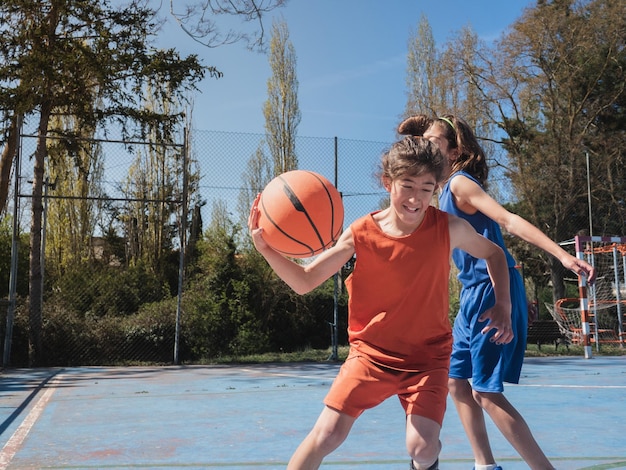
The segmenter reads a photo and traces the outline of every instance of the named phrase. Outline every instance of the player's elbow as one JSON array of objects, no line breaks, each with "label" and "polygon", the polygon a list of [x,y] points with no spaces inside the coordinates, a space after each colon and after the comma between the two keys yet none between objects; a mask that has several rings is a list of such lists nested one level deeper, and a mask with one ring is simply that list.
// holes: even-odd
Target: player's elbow
[{"label": "player's elbow", "polygon": [[485,260],[487,264],[490,269],[504,270],[508,270],[508,265],[506,256],[502,248],[492,242],[488,255],[485,256]]},{"label": "player's elbow", "polygon": [[303,278],[289,284],[292,289],[296,294],[301,295],[307,294],[317,287],[318,284],[314,283],[311,279],[305,276]]},{"label": "player's elbow", "polygon": [[312,288],[310,288],[307,286],[292,286],[292,290],[297,294],[299,295],[303,295],[308,293],[311,292]]}]

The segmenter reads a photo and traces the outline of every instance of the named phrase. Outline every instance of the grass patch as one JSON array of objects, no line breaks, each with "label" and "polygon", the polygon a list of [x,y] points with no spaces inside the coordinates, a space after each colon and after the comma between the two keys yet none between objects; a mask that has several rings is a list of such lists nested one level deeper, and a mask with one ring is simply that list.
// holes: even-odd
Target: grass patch
[{"label": "grass patch", "polygon": [[[304,362],[326,362],[332,360],[332,348],[325,349],[307,349],[300,351],[285,353],[275,352],[242,356],[223,356],[216,358],[212,358],[197,362],[197,364],[243,364],[266,363],[281,363]],[[348,346],[339,346],[337,353],[337,358],[338,362],[344,361],[348,353]]]},{"label": "grass patch", "polygon": [[[569,348],[562,344],[557,347],[553,344],[542,344],[540,350],[536,344],[527,344],[525,357],[540,357],[563,356],[584,356],[584,348],[580,345],[570,345]],[[592,343],[592,355],[603,356],[619,356],[626,355],[626,348],[622,347],[616,344],[600,344],[599,350],[596,349],[596,345]]]},{"label": "grass patch", "polygon": [[[225,356],[217,358],[213,358],[197,362],[197,364],[240,364],[273,363],[314,362],[326,362],[331,361],[332,351],[330,347],[326,349],[307,349],[300,351],[288,353],[281,353],[277,352],[273,353],[258,354],[243,356]],[[552,344],[547,344],[541,345],[541,350],[534,344],[528,344],[526,350],[525,357],[532,357],[578,356],[584,356],[584,347],[577,345],[570,345],[569,348],[561,344],[556,347]],[[598,352],[593,344],[592,354],[599,356],[617,356],[626,355],[626,348],[622,348],[617,345],[608,345],[602,344]],[[348,346],[340,346],[338,349],[338,362],[344,361],[348,353]]]}]

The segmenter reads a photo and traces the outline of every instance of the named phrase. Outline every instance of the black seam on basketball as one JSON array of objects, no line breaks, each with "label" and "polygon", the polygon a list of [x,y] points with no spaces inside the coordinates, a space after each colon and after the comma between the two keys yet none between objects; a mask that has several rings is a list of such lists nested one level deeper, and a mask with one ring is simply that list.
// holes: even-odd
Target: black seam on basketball
[{"label": "black seam on basketball", "polygon": [[265,203],[261,197],[261,203],[263,212],[265,217],[272,225],[275,228],[287,238],[303,246],[307,250],[301,253],[294,253],[288,252],[281,250],[275,249],[283,254],[290,255],[303,255],[307,253],[314,254],[316,250],[312,247],[304,243],[290,235],[281,228],[272,218],[266,208]]},{"label": "black seam on basketball", "polygon": [[[314,231],[320,243],[320,246],[323,250],[325,247],[324,239],[319,232],[318,228],[301,202],[288,183],[288,182],[281,178],[283,181],[283,189],[286,195],[296,210],[303,213],[309,222],[310,225]],[[326,187],[322,184],[322,185],[327,192]],[[318,180],[320,179],[316,177]]]},{"label": "black seam on basketball", "polygon": [[337,240],[341,233],[341,228],[337,227],[337,235],[335,235],[335,229],[334,225],[335,221],[335,205],[333,201],[332,196],[323,180],[319,176],[319,175],[313,172],[308,172],[311,174],[321,183],[323,187],[327,194],[329,201],[331,209],[331,230],[330,228],[331,243]]}]

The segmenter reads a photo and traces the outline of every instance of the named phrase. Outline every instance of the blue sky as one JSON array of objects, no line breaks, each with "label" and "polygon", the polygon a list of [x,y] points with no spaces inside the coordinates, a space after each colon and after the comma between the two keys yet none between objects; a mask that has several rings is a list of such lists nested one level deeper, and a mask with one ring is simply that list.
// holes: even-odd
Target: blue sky
[{"label": "blue sky", "polygon": [[[481,38],[489,41],[498,38],[522,13],[525,8],[535,6],[535,0],[444,0],[434,1],[412,0],[290,0],[286,6],[264,18],[267,31],[271,30],[272,18],[278,16],[286,22],[297,57],[298,95],[302,118],[297,135],[305,137],[337,137],[348,139],[388,142],[395,140],[395,129],[406,104],[406,60],[408,39],[416,30],[423,13],[431,25],[437,45],[441,45],[463,27],[469,25]],[[210,49],[194,41],[176,26],[169,25],[159,37],[158,44],[163,47],[175,47],[183,55],[198,54],[204,65],[216,67],[225,75],[219,79],[206,78],[199,86],[201,92],[194,94],[193,127],[197,129],[233,132],[264,133],[263,104],[267,97],[267,81],[271,74],[267,56],[247,50],[242,43]],[[168,12],[169,2],[163,2],[163,14]]]}]

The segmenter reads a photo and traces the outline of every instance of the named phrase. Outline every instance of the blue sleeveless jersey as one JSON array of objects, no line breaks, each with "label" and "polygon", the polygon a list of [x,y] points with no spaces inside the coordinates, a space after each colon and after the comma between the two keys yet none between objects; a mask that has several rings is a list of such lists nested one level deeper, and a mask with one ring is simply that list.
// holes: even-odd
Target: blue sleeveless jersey
[{"label": "blue sleeveless jersey", "polygon": [[[505,246],[501,230],[497,223],[479,211],[471,215],[459,210],[454,201],[453,195],[450,190],[450,181],[457,176],[462,175],[470,179],[478,184],[482,187],[478,181],[468,173],[463,171],[459,171],[452,176],[445,185],[439,197],[439,206],[441,210],[467,220],[474,228],[479,233],[502,248],[506,256],[509,268],[515,267],[516,263],[512,256],[508,251]],[[485,259],[475,258],[463,251],[458,249],[454,249],[452,256],[454,263],[460,271],[458,277],[465,288],[481,282],[490,282],[490,280]]]},{"label": "blue sleeveless jersey", "polygon": [[455,176],[463,175],[480,185],[478,181],[467,173],[461,171],[453,175],[443,189],[439,198],[441,210],[467,220],[476,231],[501,247],[505,253],[509,268],[511,300],[512,304],[511,319],[515,338],[510,343],[499,346],[489,340],[490,335],[484,335],[481,331],[485,325],[477,320],[483,312],[495,303],[495,295],[484,259],[477,259],[459,249],[453,250],[452,256],[455,264],[460,271],[458,277],[463,286],[460,298],[460,308],[453,325],[453,350],[450,363],[450,377],[461,379],[472,379],[473,390],[484,392],[501,393],[503,389],[503,382],[518,383],[525,353],[527,328],[527,310],[525,290],[522,278],[515,268],[516,262],[505,247],[501,229],[497,223],[480,212],[470,215],[459,210],[454,201],[450,188],[450,182]]}]

